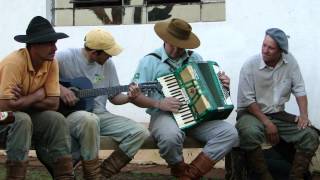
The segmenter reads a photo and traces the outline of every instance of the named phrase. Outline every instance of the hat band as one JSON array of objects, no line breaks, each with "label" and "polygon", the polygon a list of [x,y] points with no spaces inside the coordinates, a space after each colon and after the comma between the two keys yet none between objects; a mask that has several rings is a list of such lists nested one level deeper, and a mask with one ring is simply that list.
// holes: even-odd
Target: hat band
[{"label": "hat band", "polygon": [[187,40],[189,38],[191,31],[189,30],[184,30],[175,26],[173,23],[170,23],[167,29],[168,32],[173,36],[179,39],[183,40]]},{"label": "hat band", "polygon": [[27,36],[35,36],[35,37],[40,35],[47,34],[55,33],[55,31],[53,29],[49,28],[47,28],[47,29],[39,31],[40,32],[29,32],[28,31]]}]

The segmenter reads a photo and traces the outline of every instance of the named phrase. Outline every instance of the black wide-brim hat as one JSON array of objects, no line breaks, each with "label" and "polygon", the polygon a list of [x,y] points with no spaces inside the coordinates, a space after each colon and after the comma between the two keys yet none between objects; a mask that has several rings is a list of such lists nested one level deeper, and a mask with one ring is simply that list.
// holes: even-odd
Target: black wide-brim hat
[{"label": "black wide-brim hat", "polygon": [[55,32],[55,31],[50,22],[46,19],[40,16],[35,16],[30,22],[26,31],[26,35],[17,35],[13,38],[17,41],[23,43],[41,43],[50,42],[69,37],[67,34],[59,32]]}]

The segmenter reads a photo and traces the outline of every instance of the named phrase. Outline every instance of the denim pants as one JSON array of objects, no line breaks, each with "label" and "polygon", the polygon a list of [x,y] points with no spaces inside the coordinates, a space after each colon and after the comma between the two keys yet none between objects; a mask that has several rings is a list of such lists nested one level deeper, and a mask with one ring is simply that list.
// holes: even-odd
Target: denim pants
[{"label": "denim pants", "polygon": [[[314,153],[319,145],[319,138],[317,132],[312,128],[308,127],[304,129],[298,129],[297,124],[292,122],[289,122],[269,117],[270,120],[277,126],[279,135],[285,142],[294,144],[296,150],[299,151],[309,153]],[[253,150],[261,146],[262,142],[266,142],[265,129],[262,123],[254,116],[250,114],[246,114],[241,116],[238,120],[236,124],[236,128],[238,129],[240,140],[240,148],[248,151]]]},{"label": "denim pants", "polygon": [[[47,159],[51,161],[55,161],[59,157],[67,155],[70,155],[71,149],[71,145],[70,141],[69,130],[67,126],[66,120],[63,115],[57,112],[51,111],[43,111],[41,112],[32,112],[28,113],[22,112],[14,112],[15,120],[12,124],[5,126],[0,126],[0,133],[1,138],[6,138],[5,147],[6,145],[7,159],[9,160],[18,161],[27,160],[29,151],[31,144],[31,138],[39,159]],[[45,149],[46,153],[38,153],[44,151]]]},{"label": "denim pants", "polygon": [[157,143],[161,157],[164,158],[169,165],[173,165],[182,161],[183,159],[183,143],[186,135],[192,137],[197,140],[201,142],[206,143],[202,150],[212,161],[218,161],[222,159],[232,148],[238,145],[238,136],[237,131],[233,125],[225,121],[220,120],[208,121],[202,121],[199,125],[184,132],[180,129],[170,113],[161,111],[154,113],[151,117],[150,128],[151,134]]},{"label": "denim pants", "polygon": [[92,160],[98,156],[98,152],[100,148],[100,136],[108,136],[112,137],[115,141],[119,142],[119,147],[127,156],[131,158],[135,155],[146,139],[149,135],[148,130],[139,123],[125,117],[115,115],[109,112],[98,113],[96,114],[84,111],[78,111],[69,115],[67,118],[69,125],[72,140],[72,150],[73,158],[77,160],[83,159],[84,160]]}]

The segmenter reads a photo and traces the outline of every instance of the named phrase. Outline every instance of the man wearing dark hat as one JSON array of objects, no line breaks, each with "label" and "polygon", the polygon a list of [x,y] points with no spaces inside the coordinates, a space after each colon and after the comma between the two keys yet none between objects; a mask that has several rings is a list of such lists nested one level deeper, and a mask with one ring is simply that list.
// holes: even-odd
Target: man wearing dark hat
[{"label": "man wearing dark hat", "polygon": [[[263,41],[261,53],[250,58],[243,66],[240,73],[238,92],[238,112],[236,128],[238,129],[240,140],[240,148],[244,150],[247,154],[248,167],[263,180],[272,179],[265,162],[262,150],[261,145],[265,140],[272,145],[278,144],[280,138],[289,143],[293,143],[296,150],[290,174],[290,179],[298,180],[303,179],[304,174],[308,171],[309,164],[319,144],[317,132],[311,126],[310,120],[308,119],[307,98],[303,79],[297,62],[293,56],[288,50],[288,40],[286,34],[281,30],[277,28],[272,28],[267,30]],[[285,112],[285,104],[289,99],[291,93],[295,96],[301,114],[297,116]]]},{"label": "man wearing dark hat", "polygon": [[[0,107],[1,111],[14,111],[15,121],[7,126],[0,125],[1,138],[6,138],[7,162],[7,179],[25,179],[28,161],[28,154],[31,144],[31,137],[34,144],[39,159],[48,159],[52,162],[54,179],[73,179],[72,159],[70,154],[71,148],[69,131],[64,116],[56,111],[58,107],[60,91],[59,86],[58,62],[53,58],[57,49],[55,44],[58,39],[62,39],[68,37],[65,33],[56,33],[48,20],[39,16],[35,16],[31,21],[26,31],[26,35],[18,35],[13,38],[20,43],[26,43],[26,47],[13,52],[3,59],[0,63]],[[39,154],[44,148],[48,153]]]},{"label": "man wearing dark hat", "polygon": [[[151,116],[150,127],[151,134],[157,143],[161,157],[165,159],[168,164],[171,168],[171,174],[180,179],[198,179],[211,170],[215,163],[222,159],[232,148],[238,144],[238,139],[237,132],[234,126],[225,121],[210,121],[202,122],[196,127],[183,131],[179,128],[173,117],[171,112],[177,112],[181,105],[178,99],[171,97],[165,97],[158,93],[154,93],[149,97],[140,94],[134,101],[136,105],[149,108],[147,111]],[[176,69],[189,62],[194,61],[202,61],[202,57],[197,53],[186,49],[192,49],[197,48],[200,44],[198,37],[193,33],[190,25],[182,19],[173,19],[169,22],[162,22],[156,23],[154,28],[156,33],[164,42],[163,46],[152,53],[142,58],[136,72],[133,80],[140,83],[150,81],[155,81],[159,77],[171,73]],[[186,134],[202,142],[206,143],[203,150],[190,164],[185,164],[183,156],[183,144]],[[221,72],[220,80],[225,87],[229,87],[230,78]]]}]

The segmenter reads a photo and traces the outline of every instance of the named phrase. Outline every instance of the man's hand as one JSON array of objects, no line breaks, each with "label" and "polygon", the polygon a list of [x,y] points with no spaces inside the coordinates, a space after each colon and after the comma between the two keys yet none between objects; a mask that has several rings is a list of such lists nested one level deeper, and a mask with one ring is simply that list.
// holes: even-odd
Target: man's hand
[{"label": "man's hand", "polygon": [[268,142],[273,145],[278,143],[279,141],[279,137],[277,127],[269,120],[265,123],[264,123],[267,139]]},{"label": "man's hand", "polygon": [[141,91],[138,85],[139,84],[133,83],[132,82],[129,86],[128,96],[129,102],[131,102],[137,97],[140,95]]},{"label": "man's hand", "polygon": [[19,99],[22,95],[22,90],[20,85],[16,85],[12,87],[11,92],[14,96],[14,100],[15,100]]},{"label": "man's hand", "polygon": [[177,113],[181,105],[180,101],[178,99],[171,97],[166,97],[166,98],[160,101],[159,100],[158,107],[158,108],[162,110],[163,111],[168,111],[172,112]]},{"label": "man's hand", "polygon": [[300,129],[304,129],[309,126],[311,126],[311,122],[310,121],[306,115],[299,115],[301,116],[297,116],[296,120],[298,128]]},{"label": "man's hand", "polygon": [[34,94],[35,99],[37,99],[39,101],[44,100],[42,99],[46,98],[46,93],[44,89],[45,88],[41,88],[37,90]]},{"label": "man's hand", "polygon": [[226,75],[224,71],[222,71],[218,73],[219,80],[221,81],[222,85],[228,89],[229,89],[230,83],[230,78]]},{"label": "man's hand", "polygon": [[73,91],[68,88],[64,87],[65,86],[60,85],[60,89],[61,93],[60,97],[64,104],[68,105],[69,106],[74,106],[79,100],[75,95]]}]

